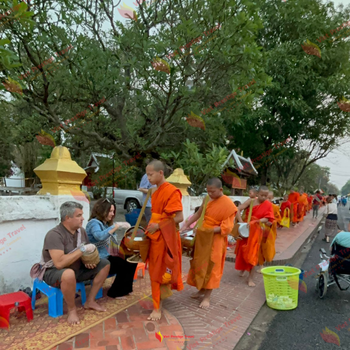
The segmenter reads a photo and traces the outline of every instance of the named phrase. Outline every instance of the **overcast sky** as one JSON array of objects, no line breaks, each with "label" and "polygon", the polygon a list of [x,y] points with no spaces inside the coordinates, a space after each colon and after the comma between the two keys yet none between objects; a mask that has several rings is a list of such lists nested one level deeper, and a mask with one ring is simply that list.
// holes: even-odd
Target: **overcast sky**
[{"label": "overcast sky", "polygon": [[[350,178],[350,142],[347,142],[339,147],[338,149],[332,152],[325,158],[316,163],[321,166],[326,166],[330,168],[331,175],[330,180],[333,183],[340,189]],[[346,6],[350,4],[350,0],[332,0],[337,5],[342,4]]]}]

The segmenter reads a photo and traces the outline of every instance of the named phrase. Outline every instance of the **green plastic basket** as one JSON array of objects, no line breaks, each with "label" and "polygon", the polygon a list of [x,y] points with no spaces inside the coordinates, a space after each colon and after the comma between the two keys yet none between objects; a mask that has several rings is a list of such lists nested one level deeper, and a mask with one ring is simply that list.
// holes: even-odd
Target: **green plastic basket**
[{"label": "green plastic basket", "polygon": [[295,309],[298,305],[299,277],[301,270],[297,268],[293,267],[285,266],[264,267],[261,271],[263,275],[267,304],[271,308],[279,310],[288,310]]}]

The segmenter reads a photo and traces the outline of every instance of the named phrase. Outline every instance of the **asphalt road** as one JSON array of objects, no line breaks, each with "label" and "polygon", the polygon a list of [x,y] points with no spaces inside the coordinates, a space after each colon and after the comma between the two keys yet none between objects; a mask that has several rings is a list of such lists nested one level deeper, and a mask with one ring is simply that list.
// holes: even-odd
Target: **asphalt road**
[{"label": "asphalt road", "polygon": [[[234,350],[299,350],[318,349],[322,350],[343,349],[350,349],[350,290],[341,292],[336,285],[330,286],[324,298],[320,299],[315,291],[316,273],[315,265],[320,262],[319,249],[323,248],[329,253],[329,243],[322,241],[324,234],[324,227],[314,240],[304,247],[304,251],[295,265],[308,272],[314,269],[314,273],[304,279],[307,287],[307,291],[299,290],[299,301],[298,306],[295,310],[285,311],[272,310],[265,304],[250,327]],[[350,219],[349,205],[345,207],[338,207],[338,224],[341,229],[347,229],[347,225]],[[320,334],[327,328],[333,332],[332,336],[336,341],[339,336],[340,345],[324,341]]]}]

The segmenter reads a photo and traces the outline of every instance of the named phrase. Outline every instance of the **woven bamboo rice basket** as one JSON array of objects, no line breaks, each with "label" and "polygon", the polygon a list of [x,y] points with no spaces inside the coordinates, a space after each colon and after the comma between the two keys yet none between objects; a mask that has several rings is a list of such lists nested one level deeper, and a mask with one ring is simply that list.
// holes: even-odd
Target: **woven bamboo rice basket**
[{"label": "woven bamboo rice basket", "polygon": [[91,253],[84,253],[81,259],[84,264],[89,264],[96,265],[100,262],[100,258],[99,253],[97,248]]}]

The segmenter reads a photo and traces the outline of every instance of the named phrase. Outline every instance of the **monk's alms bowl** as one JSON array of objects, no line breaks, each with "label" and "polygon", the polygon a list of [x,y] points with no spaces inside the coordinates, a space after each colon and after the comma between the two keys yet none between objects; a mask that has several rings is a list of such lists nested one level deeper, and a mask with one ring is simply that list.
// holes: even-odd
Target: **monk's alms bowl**
[{"label": "monk's alms bowl", "polygon": [[238,229],[240,236],[244,238],[248,238],[249,236],[249,227],[247,223],[239,223],[239,227]]},{"label": "monk's alms bowl", "polygon": [[145,229],[142,227],[140,225],[133,239],[132,238],[133,231],[135,226],[131,226],[125,233],[124,238],[124,243],[126,247],[130,250],[135,252],[139,252],[140,250],[141,243],[145,238],[146,240]]},{"label": "monk's alms bowl", "polygon": [[181,239],[181,242],[182,248],[192,249],[194,247],[194,243],[195,237],[187,236],[193,234],[193,231],[189,231],[188,233],[187,231],[185,235],[180,235]]}]

